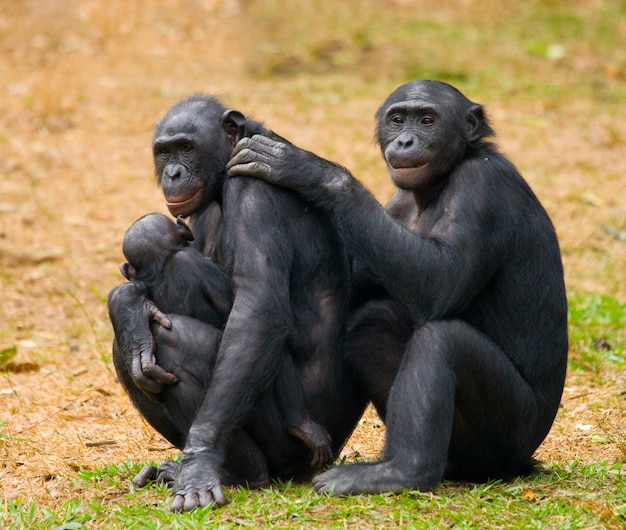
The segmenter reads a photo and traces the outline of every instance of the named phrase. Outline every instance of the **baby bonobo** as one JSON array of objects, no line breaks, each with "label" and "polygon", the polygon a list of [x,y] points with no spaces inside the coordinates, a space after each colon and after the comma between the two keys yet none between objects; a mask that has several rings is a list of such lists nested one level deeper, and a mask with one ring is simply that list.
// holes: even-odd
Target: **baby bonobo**
[{"label": "baby bonobo", "polygon": [[[163,214],[153,213],[139,218],[126,232],[123,242],[123,253],[128,261],[120,266],[121,273],[130,281],[141,283],[151,300],[165,313],[189,316],[215,328],[223,329],[232,306],[233,296],[229,277],[220,265],[207,257],[188,243],[194,239],[191,230],[180,215],[175,223]],[[313,453],[311,465],[319,469],[332,461],[331,439],[325,429],[311,418],[306,405],[300,378],[290,355],[285,355],[274,385],[275,397],[287,432],[307,445]],[[168,370],[178,377],[178,385],[185,384],[204,385],[205,381],[195,381],[196,368],[185,371],[185,365],[188,360],[183,359],[180,364]],[[207,352],[207,362],[214,362],[216,351]],[[199,340],[197,348],[208,348]],[[218,347],[211,343],[208,347]],[[194,329],[198,329],[197,322]]]}]

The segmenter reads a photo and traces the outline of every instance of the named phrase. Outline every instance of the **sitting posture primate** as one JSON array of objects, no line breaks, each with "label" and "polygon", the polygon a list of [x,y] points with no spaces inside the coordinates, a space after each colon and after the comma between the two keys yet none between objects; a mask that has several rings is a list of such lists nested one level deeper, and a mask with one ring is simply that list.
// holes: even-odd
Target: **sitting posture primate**
[{"label": "sitting posture primate", "polygon": [[[223,267],[211,260],[189,244],[194,239],[190,228],[179,215],[176,224],[162,214],[152,213],[139,218],[127,231],[123,240],[123,253],[128,261],[120,266],[121,273],[130,281],[142,282],[149,297],[161,311],[195,318],[216,328],[223,329],[232,306],[233,295],[230,285],[230,280]],[[301,382],[290,355],[286,355],[281,361],[278,375],[274,386],[279,408],[285,419],[286,430],[306,444],[313,452],[312,467],[317,470],[329,463],[332,458],[330,439],[323,427],[312,420],[307,410]],[[199,380],[195,369],[189,371],[185,364],[187,360],[183,357],[177,367],[169,371],[177,377],[179,386],[186,384],[188,379],[195,387],[191,394],[201,390],[207,382]],[[199,357],[205,356],[213,364],[212,354],[206,350],[207,344],[198,344]]]},{"label": "sitting posture primate", "polygon": [[239,141],[227,169],[229,176],[253,176],[300,193],[332,218],[348,249],[389,297],[362,301],[354,313],[348,339],[348,356],[379,410],[383,412],[387,430],[384,453],[380,462],[337,466],[315,477],[314,488],[337,495],[412,489],[431,490],[445,477],[477,480],[518,475],[531,469],[531,457],[550,429],[561,399],[567,363],[567,308],[561,259],[556,234],[548,215],[516,169],[488,138],[494,135],[481,106],[472,102],[450,85],[433,81],[416,81],[397,88],[377,112],[377,138],[392,179],[399,189],[385,209],[344,169],[279,140],[258,136]]},{"label": "sitting posture primate", "polygon": [[[171,214],[190,218],[195,248],[224,268],[232,283],[233,301],[223,332],[205,324],[198,331],[179,315],[165,315],[136,281],[117,286],[109,295],[109,312],[115,333],[113,357],[121,382],[143,416],[171,442],[184,450],[179,466],[163,467],[167,480],[173,480],[173,510],[189,509],[215,502],[218,506],[227,502],[220,486],[234,469],[239,482],[256,482],[264,476],[309,478],[314,471],[309,450],[285,431],[272,385],[284,384],[278,376],[285,359],[290,357],[298,376],[291,384],[301,383],[307,409],[332,437],[332,454],[336,456],[361,415],[366,403],[345,363],[344,350],[350,280],[349,262],[340,238],[327,216],[292,192],[276,188],[257,179],[226,179],[225,168],[236,142],[247,134],[265,134],[285,142],[260,124],[206,96],[194,96],[174,105],[156,127],[153,142],[155,170]],[[195,386],[175,384],[178,378],[168,370],[179,356],[204,384],[203,391],[189,395]],[[212,360],[215,333],[220,334],[218,351]],[[253,444],[239,443],[238,433],[249,437]],[[205,353],[198,354],[198,344],[208,343]]]}]

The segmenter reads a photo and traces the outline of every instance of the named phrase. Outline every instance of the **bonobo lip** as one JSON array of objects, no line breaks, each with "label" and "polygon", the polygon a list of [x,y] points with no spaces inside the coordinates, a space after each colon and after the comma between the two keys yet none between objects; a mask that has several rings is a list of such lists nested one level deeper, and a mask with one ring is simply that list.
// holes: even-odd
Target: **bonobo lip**
[{"label": "bonobo lip", "polygon": [[417,163],[413,165],[401,165],[399,162],[396,166],[396,164],[390,164],[390,167],[394,170],[409,170],[420,169],[427,165],[428,161],[423,163]]},{"label": "bonobo lip", "polygon": [[391,166],[393,173],[399,177],[404,177],[409,176],[424,169],[429,163],[424,163],[413,166],[409,167],[399,167]]},{"label": "bonobo lip", "polygon": [[165,202],[168,209],[173,216],[179,216],[187,217],[196,211],[199,207],[202,201],[204,193],[204,187],[200,187],[192,196],[183,200],[167,201]]}]

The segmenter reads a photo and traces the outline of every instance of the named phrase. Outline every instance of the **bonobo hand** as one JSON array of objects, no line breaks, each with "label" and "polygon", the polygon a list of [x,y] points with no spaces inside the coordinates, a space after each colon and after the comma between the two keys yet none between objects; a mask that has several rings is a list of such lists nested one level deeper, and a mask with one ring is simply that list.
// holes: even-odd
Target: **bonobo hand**
[{"label": "bonobo hand", "polygon": [[198,507],[203,507],[215,502],[216,507],[223,506],[229,502],[223,493],[219,473],[220,465],[213,452],[200,450],[192,453],[184,452],[181,459],[179,472],[173,486],[174,499],[171,506],[171,511],[190,511]]},{"label": "bonobo hand", "polygon": [[226,167],[228,177],[247,176],[260,178],[272,184],[302,192],[313,191],[321,185],[330,183],[336,175],[341,176],[342,170],[336,165],[290,143],[285,143],[260,135],[255,135],[250,138],[244,137],[237,144]]},{"label": "bonobo hand", "polygon": [[150,323],[154,321],[169,329],[171,325],[169,320],[146,295],[141,286],[133,282],[128,282],[117,287],[111,291],[108,300],[109,315],[114,329],[116,343],[124,358],[130,375],[138,388],[144,392],[149,399],[158,402],[158,395],[162,390],[164,385],[176,383],[177,379],[175,375],[167,372],[157,365],[154,354],[156,347],[150,328]]},{"label": "bonobo hand", "polygon": [[292,164],[290,159],[297,158],[298,150],[294,145],[282,143],[261,135],[255,135],[251,138],[245,137],[238,142],[226,167],[228,176],[251,176],[263,179],[273,184],[284,187],[290,187],[289,179],[285,180],[285,170]]}]

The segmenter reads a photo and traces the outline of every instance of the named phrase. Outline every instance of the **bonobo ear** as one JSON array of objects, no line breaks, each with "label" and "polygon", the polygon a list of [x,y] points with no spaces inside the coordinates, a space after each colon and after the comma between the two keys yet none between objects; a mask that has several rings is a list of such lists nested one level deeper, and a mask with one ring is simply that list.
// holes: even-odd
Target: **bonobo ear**
[{"label": "bonobo ear", "polygon": [[246,135],[246,117],[239,111],[230,109],[224,112],[220,119],[220,124],[226,133],[233,146]]},{"label": "bonobo ear", "polygon": [[181,233],[184,240],[189,241],[193,241],[194,237],[190,228],[182,216],[178,215],[176,220],[177,224],[180,228]]},{"label": "bonobo ear", "polygon": [[466,116],[466,121],[467,127],[466,131],[467,135],[467,140],[471,143],[475,143],[486,137],[493,136],[494,132],[490,126],[482,106],[474,103],[468,110]]},{"label": "bonobo ear", "polygon": [[119,269],[122,275],[129,281],[131,281],[137,278],[137,274],[135,268],[129,263],[125,262],[125,263],[120,264]]}]

